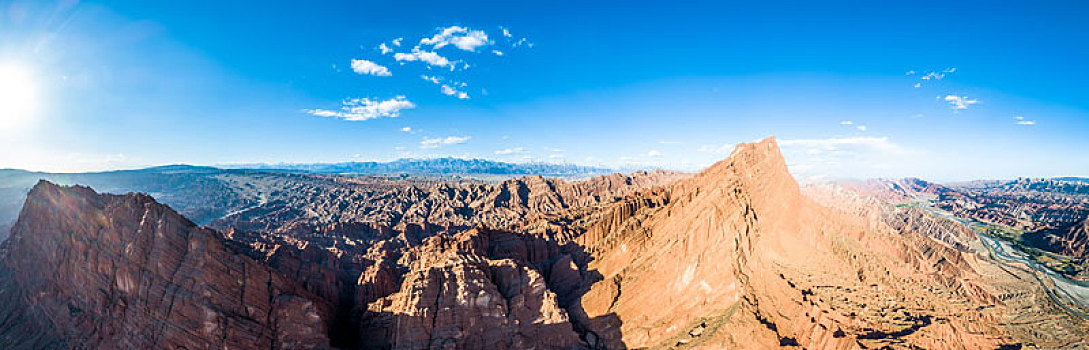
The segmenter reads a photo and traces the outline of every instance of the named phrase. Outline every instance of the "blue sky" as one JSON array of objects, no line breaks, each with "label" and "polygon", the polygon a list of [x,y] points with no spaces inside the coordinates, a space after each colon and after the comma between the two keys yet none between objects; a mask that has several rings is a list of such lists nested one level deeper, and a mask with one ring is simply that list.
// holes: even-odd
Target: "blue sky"
[{"label": "blue sky", "polygon": [[0,92],[34,108],[0,110],[0,167],[56,171],[84,171],[179,163],[321,162],[445,156],[694,170],[726,157],[734,144],[776,135],[795,175],[803,179],[918,176],[938,180],[1032,176],[1089,175],[1089,94],[1084,84],[1089,80],[1089,6],[1082,2],[846,2],[638,2],[622,1],[520,2],[264,2],[245,4],[211,2],[85,1],[0,1],[0,74],[15,74],[21,83],[0,83]]}]

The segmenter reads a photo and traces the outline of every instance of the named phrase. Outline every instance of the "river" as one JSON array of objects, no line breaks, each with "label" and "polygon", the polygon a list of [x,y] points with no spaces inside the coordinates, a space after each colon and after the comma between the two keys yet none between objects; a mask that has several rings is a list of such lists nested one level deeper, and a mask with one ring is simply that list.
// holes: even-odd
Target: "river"
[{"label": "river", "polygon": [[1039,284],[1043,287],[1054,302],[1070,313],[1084,319],[1089,320],[1089,315],[1083,310],[1089,310],[1089,281],[1080,281],[1069,279],[1061,275],[1032,259],[1030,255],[1014,247],[1007,242],[989,235],[978,228],[982,224],[973,220],[967,220],[956,217],[948,213],[933,208],[924,204],[923,209],[935,214],[958,222],[970,228],[975,232],[994,260],[1011,267],[1025,270],[1026,266]]}]

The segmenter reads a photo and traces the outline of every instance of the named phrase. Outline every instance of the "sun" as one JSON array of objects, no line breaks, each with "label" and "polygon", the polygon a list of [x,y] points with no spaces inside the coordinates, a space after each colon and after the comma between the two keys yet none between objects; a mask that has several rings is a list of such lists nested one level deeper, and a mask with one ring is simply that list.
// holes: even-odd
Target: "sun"
[{"label": "sun", "polygon": [[9,130],[27,123],[32,120],[37,108],[37,86],[32,73],[26,66],[12,63],[0,63],[0,131]]}]

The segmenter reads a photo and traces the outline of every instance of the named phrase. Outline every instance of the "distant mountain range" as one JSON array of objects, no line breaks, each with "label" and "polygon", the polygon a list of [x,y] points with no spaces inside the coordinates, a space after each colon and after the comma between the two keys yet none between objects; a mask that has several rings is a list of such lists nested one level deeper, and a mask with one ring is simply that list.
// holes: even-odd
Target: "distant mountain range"
[{"label": "distant mountain range", "polygon": [[1055,177],[1057,178],[1053,178],[1053,180],[1065,181],[1074,182],[1078,182],[1089,183],[1089,178],[1077,177]]},{"label": "distant mountain range", "polygon": [[119,194],[131,192],[141,192],[150,194],[160,201],[173,207],[199,223],[221,216],[228,211],[243,204],[233,193],[221,177],[227,174],[259,173],[251,170],[227,170],[210,167],[183,165],[172,165],[140,169],[84,173],[57,173],[37,172],[9,169],[0,169],[0,238],[6,236],[7,231],[4,226],[14,221],[22,206],[27,192],[40,180],[46,180],[60,184],[89,186],[101,192]]},{"label": "distant mountain range", "polygon": [[[125,180],[145,187],[164,180],[163,193],[115,195],[39,181],[30,190],[10,238],[0,244],[0,349],[186,348],[286,349],[751,349],[964,349],[1087,348],[1081,283],[1059,278],[1018,254],[1020,245],[989,245],[992,239],[926,208],[881,199],[916,193],[961,194],[953,203],[988,217],[1022,218],[1021,208],[1052,198],[1082,199],[1088,184],[1036,179],[998,182],[964,191],[912,179],[882,182],[857,190],[830,184],[801,188],[791,175],[774,138],[738,146],[730,157],[694,175],[663,171],[612,174],[576,182],[534,176],[509,178],[493,183],[448,179],[353,176],[176,166],[89,175],[76,181]],[[1085,237],[1089,223],[1082,222],[1041,243],[1075,254],[1089,252]],[[518,172],[468,162],[426,172]],[[184,212],[225,215],[201,228]],[[1048,255],[1047,259],[1075,268],[1069,259]],[[372,166],[364,171],[413,168]],[[888,192],[880,197],[867,195],[867,189]],[[1009,203],[1007,193],[1028,199]]]},{"label": "distant mountain range", "polygon": [[570,176],[599,175],[616,172],[616,169],[568,164],[534,163],[510,163],[479,159],[441,158],[429,159],[400,159],[388,162],[356,162],[322,163],[270,164],[265,163],[230,165],[223,166],[223,168],[264,170],[326,174],[394,175],[404,174],[413,175],[471,175],[475,174],[494,175],[525,175]]},{"label": "distant mountain range", "polygon": [[360,162],[293,164],[248,164],[217,167],[178,164],[152,167],[140,169],[82,173],[58,173],[36,172],[13,169],[0,169],[0,242],[6,237],[9,225],[15,220],[21,208],[27,192],[41,179],[64,185],[87,185],[100,192],[120,194],[131,192],[149,193],[159,201],[169,205],[200,225],[229,212],[253,204],[251,199],[233,190],[225,178],[258,176],[262,174],[338,174],[368,176],[418,177],[473,177],[490,179],[534,175],[554,177],[581,178],[617,172],[612,169],[565,164],[534,163],[518,164],[476,159],[435,158],[431,159],[401,159],[389,162]]}]

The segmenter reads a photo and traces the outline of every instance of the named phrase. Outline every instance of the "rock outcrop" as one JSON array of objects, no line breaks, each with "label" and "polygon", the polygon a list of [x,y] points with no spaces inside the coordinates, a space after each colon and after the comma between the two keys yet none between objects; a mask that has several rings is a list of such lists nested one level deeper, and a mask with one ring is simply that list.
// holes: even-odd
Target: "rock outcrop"
[{"label": "rock outcrop", "polygon": [[935,205],[960,217],[998,224],[1021,230],[1036,231],[1068,226],[1089,217],[1089,183],[1044,179],[1020,179],[1011,181],[991,181],[975,182],[961,185],[944,192]]},{"label": "rock outcrop", "polygon": [[7,349],[70,348],[253,349],[328,349],[327,328],[333,310],[298,284],[228,246],[215,232],[201,228],[144,194],[102,195],[84,187],[61,187],[42,181],[31,190],[10,238],[0,248],[0,343]]},{"label": "rock outcrop", "polygon": [[590,344],[607,348],[774,348],[779,346],[828,349],[897,348],[961,349],[994,348],[1010,341],[1007,333],[993,323],[978,323],[979,319],[996,319],[996,298],[977,273],[973,254],[930,238],[927,232],[914,229],[910,215],[899,229],[886,225],[882,212],[872,212],[873,222],[864,216],[823,207],[804,196],[787,170],[773,138],[759,143],[741,144],[729,158],[660,192],[644,191],[636,198],[615,203],[597,223],[608,225],[603,235],[583,235],[578,241],[595,254],[588,268],[603,275],[570,311],[574,321],[585,326],[598,342]]},{"label": "rock outcrop", "polygon": [[1089,217],[1087,219],[1066,228],[1054,239],[1053,244],[1062,254],[1081,258],[1085,259],[1089,258]]},{"label": "rock outcrop", "polygon": [[1073,262],[1080,265],[1076,274],[1083,280],[1089,279],[1089,217],[1083,221],[1064,226],[1036,231],[1024,234],[1022,238],[1028,245],[1073,258]]},{"label": "rock outcrop", "polygon": [[645,188],[665,185],[686,177],[686,173],[659,171],[607,175],[572,183],[553,178],[530,176],[506,180],[494,185],[478,183],[426,183],[412,182],[379,186],[372,182],[358,183],[358,179],[340,181],[292,183],[279,185],[261,205],[234,213],[211,223],[211,227],[261,231],[276,231],[286,227],[305,225],[309,227],[302,231],[323,230],[327,227],[347,228],[351,225],[364,224],[373,230],[425,233],[454,229],[465,230],[479,224],[497,228],[511,227],[536,214],[605,204]]},{"label": "rock outcrop", "polygon": [[221,231],[198,227],[144,195],[104,196],[82,187],[63,188],[42,182],[33,190],[9,240],[0,247],[0,345],[13,348],[153,348],[528,349],[726,348],[889,349],[978,349],[1083,346],[1089,329],[1054,310],[1029,274],[991,263],[976,236],[962,225],[914,207],[895,207],[888,202],[916,196],[945,196],[949,189],[916,179],[869,188],[892,195],[879,196],[835,186],[800,188],[788,171],[774,139],[739,145],[730,157],[695,175],[661,172],[609,175],[575,183],[540,177],[512,179],[498,184],[396,181],[370,178],[305,176],[296,182],[285,176],[224,178],[231,188],[252,188],[254,206],[234,212],[211,225]]},{"label": "rock outcrop", "polygon": [[[367,312],[367,342],[382,348],[403,349],[574,349],[583,344],[560,304],[558,296],[549,289],[549,282],[543,273],[532,265],[533,254],[540,254],[541,263],[549,261],[546,247],[533,247],[529,237],[510,233],[470,230],[451,236],[436,236],[405,253],[414,257],[396,292],[369,303]],[[376,332],[376,325],[389,325],[381,332]]]},{"label": "rock outcrop", "polygon": [[[945,185],[940,185],[916,179],[883,179],[843,183],[848,187],[860,193],[905,207],[926,204],[947,211],[960,218],[995,226],[1000,236],[1031,251],[1032,255],[1038,256],[1047,252],[1066,256],[1062,264],[1052,264],[1053,268],[1065,275],[1081,279],[1089,278],[1089,240],[1083,228],[1089,217],[1089,185],[1079,178],[1039,179],[1024,178],[1007,181],[977,181]],[[934,237],[947,243],[956,243],[948,234],[956,231],[943,228],[929,233],[946,237]],[[919,219],[932,220],[929,215],[922,215]]]}]

